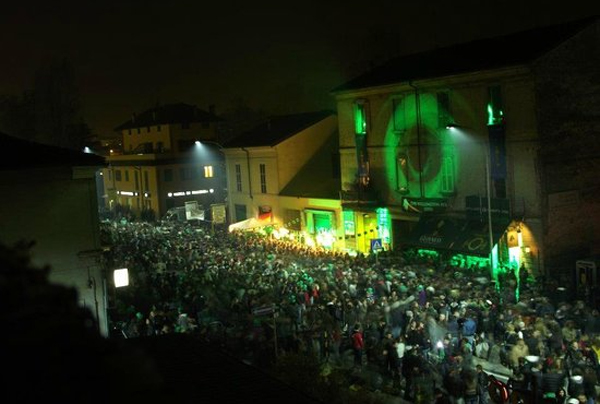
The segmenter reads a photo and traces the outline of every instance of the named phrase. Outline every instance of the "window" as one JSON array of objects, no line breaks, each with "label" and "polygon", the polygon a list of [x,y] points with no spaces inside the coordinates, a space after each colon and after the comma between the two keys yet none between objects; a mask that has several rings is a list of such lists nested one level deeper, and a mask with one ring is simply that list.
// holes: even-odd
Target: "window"
[{"label": "window", "polygon": [[488,88],[488,102],[487,107],[488,121],[488,125],[494,125],[502,123],[504,119],[502,107],[501,86],[492,86]]},{"label": "window", "polygon": [[181,180],[192,180],[197,178],[197,171],[195,168],[189,167],[185,167],[187,168],[181,168],[180,171],[180,176]]},{"label": "window", "polygon": [[397,190],[403,192],[407,192],[408,190],[409,181],[408,160],[407,155],[402,154],[397,156],[396,163],[397,185]]},{"label": "window", "polygon": [[454,123],[451,115],[450,104],[450,98],[448,92],[438,92],[437,95],[438,122],[438,128],[446,128],[450,124]]},{"label": "window", "polygon": [[149,190],[149,180],[148,171],[144,171],[144,190],[147,191]]},{"label": "window", "polygon": [[128,170],[124,170],[125,180],[125,182],[129,182],[129,172]]},{"label": "window", "polygon": [[139,171],[137,170],[134,171],[135,189],[138,190],[139,190]]},{"label": "window", "polygon": [[367,134],[368,124],[368,103],[364,100],[359,100],[354,103],[354,113],[355,133],[365,135]]},{"label": "window", "polygon": [[130,129],[128,129],[128,135],[131,135],[132,134],[132,130]]},{"label": "window", "polygon": [[204,177],[207,178],[211,178],[214,176],[213,173],[213,166],[204,166]]},{"label": "window", "polygon": [[149,133],[151,130],[150,126],[147,127],[147,132]]},{"label": "window", "polygon": [[121,170],[115,170],[115,180],[119,182],[122,180],[121,174]]},{"label": "window", "polygon": [[236,221],[241,221],[247,219],[247,214],[246,205],[236,204],[234,205],[235,215]]},{"label": "window", "polygon": [[284,209],[284,227],[290,230],[301,231],[301,210]]},{"label": "window", "polygon": [[112,181],[112,170],[108,170],[108,180],[111,181]]},{"label": "window", "polygon": [[157,132],[161,132],[161,125],[157,125]]},{"label": "window", "polygon": [[267,193],[266,174],[266,166],[265,164],[261,164],[259,165],[260,173],[260,180],[261,192],[263,193]]},{"label": "window", "polygon": [[242,192],[242,182],[241,165],[236,163],[235,168],[236,188],[237,192]]},{"label": "window", "polygon": [[397,97],[392,99],[393,128],[395,132],[404,132],[406,129],[405,109],[402,97]]},{"label": "window", "polygon": [[164,173],[163,171],[164,176],[164,180],[165,182],[169,182],[173,181],[173,170],[171,169],[164,169]]},{"label": "window", "polygon": [[141,128],[137,128],[137,133],[140,134],[141,134]]},{"label": "window", "polygon": [[454,186],[455,186],[454,181],[454,165],[453,158],[447,156],[442,159],[442,187],[441,191],[445,193],[452,193],[455,191]]}]

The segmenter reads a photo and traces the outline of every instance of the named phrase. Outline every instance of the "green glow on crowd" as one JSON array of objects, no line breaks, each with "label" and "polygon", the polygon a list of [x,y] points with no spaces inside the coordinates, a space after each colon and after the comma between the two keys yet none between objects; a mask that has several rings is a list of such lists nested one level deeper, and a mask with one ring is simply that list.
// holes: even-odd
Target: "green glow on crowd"
[{"label": "green glow on crowd", "polygon": [[390,227],[391,219],[389,213],[389,209],[385,208],[378,208],[376,212],[377,212],[377,224],[378,228],[379,236],[382,240],[383,243],[389,244],[391,240],[391,235]]}]

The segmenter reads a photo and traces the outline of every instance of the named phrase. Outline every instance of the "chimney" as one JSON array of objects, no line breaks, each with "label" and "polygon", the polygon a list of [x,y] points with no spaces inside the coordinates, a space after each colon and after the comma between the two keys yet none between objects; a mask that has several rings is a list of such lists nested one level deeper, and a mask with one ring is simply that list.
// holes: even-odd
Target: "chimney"
[{"label": "chimney", "polygon": [[210,104],[208,107],[208,109],[209,113],[214,115],[215,113],[215,106],[214,104]]}]

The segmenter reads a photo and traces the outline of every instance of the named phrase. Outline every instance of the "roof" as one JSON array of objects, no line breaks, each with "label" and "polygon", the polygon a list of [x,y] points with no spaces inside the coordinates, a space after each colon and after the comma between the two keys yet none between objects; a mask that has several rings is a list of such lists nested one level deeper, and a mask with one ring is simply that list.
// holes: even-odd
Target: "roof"
[{"label": "roof", "polygon": [[359,76],[332,90],[335,93],[351,90],[432,78],[464,73],[528,64],[556,47],[588,26],[597,21],[599,17],[595,16],[562,24],[537,28],[504,36],[478,40],[413,54],[405,55],[394,58],[364,74]]},{"label": "roof", "polygon": [[38,143],[23,139],[14,137],[0,132],[0,149],[8,153],[8,157],[0,160],[0,170],[20,169],[24,168],[45,167],[103,166],[106,165],[105,158],[97,155],[60,147]]},{"label": "roof", "polygon": [[300,113],[287,115],[272,116],[254,128],[241,134],[230,140],[224,146],[225,148],[242,147],[247,147],[274,146],[330,116],[336,114],[330,110],[320,110],[322,111]]},{"label": "roof", "polygon": [[[311,198],[336,199],[340,199],[341,179],[333,175],[333,166],[332,153],[338,153],[339,133],[336,131],[308,162],[303,166],[289,183],[280,191],[279,195],[283,196],[287,196]],[[316,182],[315,178],[320,178]]]},{"label": "roof", "polygon": [[116,127],[114,131],[120,131],[126,129],[139,128],[161,124],[162,125],[183,123],[206,122],[217,122],[223,120],[213,113],[202,110],[196,106],[183,103],[176,103],[157,106],[147,110],[138,115],[136,114],[129,120]]},{"label": "roof", "polygon": [[168,334],[168,335],[124,340],[126,344],[142,349],[145,354],[151,357],[164,381],[165,387],[171,402],[182,403],[217,403],[222,404],[250,402],[273,402],[291,404],[316,404],[320,402],[269,375],[257,367],[249,365],[219,349],[219,348],[191,335],[181,334]]}]

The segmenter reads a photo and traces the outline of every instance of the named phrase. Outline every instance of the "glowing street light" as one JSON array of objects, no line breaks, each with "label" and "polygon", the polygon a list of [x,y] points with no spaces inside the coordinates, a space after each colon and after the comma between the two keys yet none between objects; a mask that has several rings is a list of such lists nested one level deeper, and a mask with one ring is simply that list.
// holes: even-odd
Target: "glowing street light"
[{"label": "glowing street light", "polygon": [[121,268],[123,269],[118,269],[114,270],[113,274],[114,278],[114,283],[116,288],[128,286],[129,284],[129,280],[128,269],[126,268]]}]

